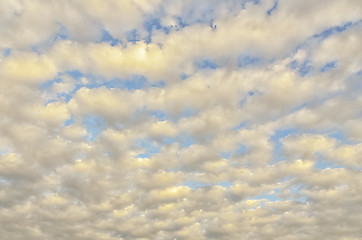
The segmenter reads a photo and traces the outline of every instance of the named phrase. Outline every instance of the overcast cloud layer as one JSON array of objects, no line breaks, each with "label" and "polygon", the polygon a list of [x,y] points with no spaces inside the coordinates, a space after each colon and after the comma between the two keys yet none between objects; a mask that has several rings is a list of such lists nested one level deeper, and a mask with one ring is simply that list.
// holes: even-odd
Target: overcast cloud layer
[{"label": "overcast cloud layer", "polygon": [[362,239],[362,4],[360,0],[178,0],[2,0],[0,4],[0,240],[147,240],[265,239],[294,240],[313,239],[346,240]]}]

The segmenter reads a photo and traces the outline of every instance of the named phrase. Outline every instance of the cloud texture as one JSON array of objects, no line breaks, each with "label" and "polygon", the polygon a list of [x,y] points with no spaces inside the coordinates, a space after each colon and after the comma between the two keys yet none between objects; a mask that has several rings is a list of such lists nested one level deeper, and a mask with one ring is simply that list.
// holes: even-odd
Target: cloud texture
[{"label": "cloud texture", "polygon": [[360,0],[299,0],[221,1],[122,0],[81,0],[77,1],[13,0],[0,2],[0,238],[6,240],[41,239],[66,240],[112,240],[255,239],[301,240],[306,239],[354,240],[361,239],[362,205],[362,6]]}]

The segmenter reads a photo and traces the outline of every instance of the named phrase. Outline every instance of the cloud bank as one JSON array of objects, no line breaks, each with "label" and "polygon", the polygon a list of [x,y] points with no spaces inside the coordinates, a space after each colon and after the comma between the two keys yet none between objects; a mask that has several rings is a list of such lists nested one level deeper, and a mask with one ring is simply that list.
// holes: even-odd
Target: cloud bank
[{"label": "cloud bank", "polygon": [[9,240],[36,239],[109,240],[256,239],[301,240],[306,239],[361,240],[362,204],[362,84],[362,6],[359,0],[326,0],[316,2],[310,0],[210,1],[130,0],[118,1],[82,0],[76,1],[15,0],[0,2],[0,237]]}]

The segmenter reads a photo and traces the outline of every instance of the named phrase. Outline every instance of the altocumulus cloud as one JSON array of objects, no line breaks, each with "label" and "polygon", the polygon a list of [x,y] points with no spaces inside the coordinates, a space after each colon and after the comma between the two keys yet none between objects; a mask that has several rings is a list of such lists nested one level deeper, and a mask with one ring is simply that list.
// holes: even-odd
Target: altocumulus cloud
[{"label": "altocumulus cloud", "polygon": [[168,0],[80,0],[74,1],[15,0],[0,2],[0,240],[43,239],[66,240],[136,240],[157,239],[161,240],[254,239],[302,240],[306,239],[354,240],[362,239],[362,172],[362,6],[360,0],[293,0],[239,0],[172,1]]}]

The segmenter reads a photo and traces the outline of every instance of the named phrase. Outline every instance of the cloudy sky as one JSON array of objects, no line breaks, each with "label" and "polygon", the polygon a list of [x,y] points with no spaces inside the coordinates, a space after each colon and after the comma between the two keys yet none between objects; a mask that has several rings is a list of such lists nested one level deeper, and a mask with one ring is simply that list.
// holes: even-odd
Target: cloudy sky
[{"label": "cloudy sky", "polygon": [[359,0],[68,0],[2,0],[0,4],[0,240],[165,240],[248,239],[308,240],[312,239],[351,240],[362,239],[362,43],[362,4]]}]

